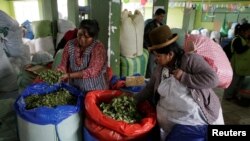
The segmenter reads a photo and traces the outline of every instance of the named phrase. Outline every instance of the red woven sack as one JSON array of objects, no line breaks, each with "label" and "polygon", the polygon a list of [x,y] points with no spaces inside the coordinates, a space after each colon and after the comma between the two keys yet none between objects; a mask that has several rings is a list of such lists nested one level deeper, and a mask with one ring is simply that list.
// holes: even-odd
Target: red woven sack
[{"label": "red woven sack", "polygon": [[114,131],[118,133],[123,136],[134,138],[141,136],[148,132],[155,126],[156,122],[156,113],[153,107],[147,102],[142,103],[138,106],[138,110],[144,114],[144,117],[139,122],[132,124],[127,123],[123,121],[119,121],[111,118],[112,117],[107,116],[102,113],[99,108],[99,104],[102,102],[109,102],[114,98],[119,96],[124,93],[123,92],[118,90],[99,90],[95,91],[92,91],[86,94],[85,102],[86,116],[92,120],[97,124],[112,131]]},{"label": "red woven sack", "polygon": [[131,137],[125,136],[114,131],[104,127],[100,125],[99,125],[89,118],[85,118],[84,123],[85,126],[93,136],[97,139],[101,141],[126,141],[131,140],[129,141],[133,140],[133,137]]}]

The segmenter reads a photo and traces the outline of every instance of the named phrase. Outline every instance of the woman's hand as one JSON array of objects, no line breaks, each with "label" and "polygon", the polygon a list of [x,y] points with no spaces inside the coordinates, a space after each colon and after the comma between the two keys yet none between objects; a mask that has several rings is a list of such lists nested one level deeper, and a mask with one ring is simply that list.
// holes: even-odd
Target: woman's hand
[{"label": "woman's hand", "polygon": [[172,73],[174,77],[178,80],[180,80],[183,73],[183,70],[179,69],[175,69],[177,70],[173,70]]},{"label": "woman's hand", "polygon": [[70,73],[64,73],[59,79],[59,81],[69,81],[70,77]]}]

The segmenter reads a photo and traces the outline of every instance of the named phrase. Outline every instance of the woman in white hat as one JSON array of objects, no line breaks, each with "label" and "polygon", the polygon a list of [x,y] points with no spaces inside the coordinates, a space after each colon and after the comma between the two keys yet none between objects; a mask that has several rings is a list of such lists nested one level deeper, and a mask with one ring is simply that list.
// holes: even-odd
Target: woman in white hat
[{"label": "woman in white hat", "polygon": [[149,100],[156,108],[157,112],[157,120],[160,128],[166,136],[163,140],[168,141],[181,141],[184,137],[186,141],[206,140],[207,125],[212,124],[224,124],[221,106],[219,99],[212,89],[218,85],[218,79],[217,75],[203,58],[197,54],[193,53],[186,53],[175,43],[179,36],[176,34],[172,34],[168,26],[162,26],[154,29],[150,34],[150,39],[153,45],[148,49],[156,55],[157,66],[149,82],[143,90],[135,96],[138,102],[145,100]]}]

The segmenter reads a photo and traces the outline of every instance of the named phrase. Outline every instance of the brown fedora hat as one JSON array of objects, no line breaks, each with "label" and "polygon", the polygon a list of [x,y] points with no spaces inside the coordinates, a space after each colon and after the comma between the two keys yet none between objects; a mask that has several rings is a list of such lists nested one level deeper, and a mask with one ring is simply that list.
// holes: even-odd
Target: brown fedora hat
[{"label": "brown fedora hat", "polygon": [[167,25],[163,25],[163,26],[158,27],[154,29],[150,32],[149,36],[152,46],[147,48],[149,51],[162,48],[171,44],[177,40],[178,39],[178,35],[176,33],[174,34],[173,35],[170,29]]}]

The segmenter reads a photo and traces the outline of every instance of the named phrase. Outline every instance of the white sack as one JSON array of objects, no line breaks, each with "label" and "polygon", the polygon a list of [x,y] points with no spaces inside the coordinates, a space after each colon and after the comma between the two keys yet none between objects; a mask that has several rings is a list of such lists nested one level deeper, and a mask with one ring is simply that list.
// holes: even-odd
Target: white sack
[{"label": "white sack", "polygon": [[23,40],[24,45],[27,45],[29,49],[30,54],[32,55],[36,53],[35,44],[35,39],[29,40],[31,39],[26,38],[22,38]]},{"label": "white sack", "polygon": [[137,49],[137,56],[141,56],[143,53],[143,44],[144,28],[144,20],[143,16],[139,10],[136,10],[134,16],[133,20],[134,22],[136,36],[137,42],[136,41]]},{"label": "white sack", "polygon": [[68,20],[60,19],[59,19],[57,23],[58,27],[58,32],[60,33],[64,33],[68,31],[68,30],[72,30],[76,28],[75,24],[72,22]]},{"label": "white sack", "polygon": [[[66,141],[82,141],[82,134],[81,129],[82,125],[81,121],[81,117],[79,113],[76,113],[65,119],[57,125],[49,124],[41,125],[33,123],[30,122],[23,119],[19,116],[17,116],[18,129],[20,140],[21,141],[59,141],[57,140]],[[56,128],[57,130],[59,132],[56,132]]]},{"label": "white sack", "polygon": [[35,53],[32,58],[32,64],[36,65],[40,65],[38,64],[42,65],[46,65],[48,63],[53,61],[53,56],[49,53],[45,51],[40,51],[36,53]]},{"label": "white sack", "polygon": [[48,37],[40,38],[35,39],[35,48],[36,52],[43,51],[49,52],[51,55],[54,55],[55,50],[53,41],[53,37],[51,36],[46,36]]},{"label": "white sack", "polygon": [[[141,54],[143,47],[144,46],[138,47],[137,42],[138,42],[137,35],[135,27],[136,29],[136,27],[134,23],[133,18],[134,16],[129,11],[125,10],[122,13],[121,18],[120,35],[120,40],[121,52],[122,56],[128,57],[129,58],[133,58],[138,56],[141,55]],[[140,18],[141,17],[138,17],[138,21]],[[143,38],[143,35],[140,36]],[[137,25],[140,26],[140,24]],[[136,19],[137,21],[137,18]]]}]

